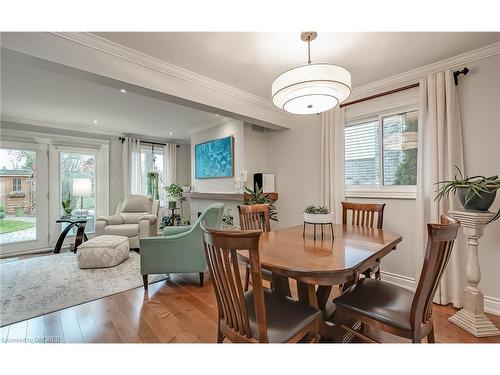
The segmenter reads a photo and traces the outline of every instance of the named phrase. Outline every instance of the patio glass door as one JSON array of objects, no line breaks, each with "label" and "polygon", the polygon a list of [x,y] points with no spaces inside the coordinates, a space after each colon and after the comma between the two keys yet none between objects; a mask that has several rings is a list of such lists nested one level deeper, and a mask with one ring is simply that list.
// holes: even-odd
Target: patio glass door
[{"label": "patio glass door", "polygon": [[2,142],[0,149],[0,255],[12,254],[21,250],[38,249],[48,247],[48,234],[47,215],[48,211],[47,186],[47,153],[41,145],[31,144],[24,144],[16,142]]}]

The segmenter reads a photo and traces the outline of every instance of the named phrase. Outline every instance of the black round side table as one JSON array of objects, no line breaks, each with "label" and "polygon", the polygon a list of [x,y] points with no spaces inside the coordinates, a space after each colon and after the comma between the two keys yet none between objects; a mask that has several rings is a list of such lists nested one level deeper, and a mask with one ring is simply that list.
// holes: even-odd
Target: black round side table
[{"label": "black round side table", "polygon": [[73,227],[77,227],[77,233],[76,233],[74,245],[72,245],[71,250],[76,253],[78,246],[83,242],[88,240],[87,236],[85,233],[85,227],[89,219],[86,217],[70,217],[68,218],[61,218],[55,221],[58,223],[67,223],[69,224],[61,233],[55,246],[54,253],[60,253],[61,248],[66,237],[68,233]]}]

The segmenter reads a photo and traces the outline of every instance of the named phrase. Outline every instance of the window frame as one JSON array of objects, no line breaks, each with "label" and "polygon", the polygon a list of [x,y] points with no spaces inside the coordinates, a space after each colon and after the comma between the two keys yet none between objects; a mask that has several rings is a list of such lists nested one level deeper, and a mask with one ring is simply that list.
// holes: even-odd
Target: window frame
[{"label": "window frame", "polygon": [[[349,185],[345,184],[345,162],[344,165],[344,190],[346,198],[372,198],[405,199],[416,199],[416,185],[394,185],[388,186],[384,185],[384,158],[383,151],[384,147],[383,142],[383,118],[402,114],[415,111],[419,112],[419,105],[408,105],[394,109],[382,111],[359,117],[346,121],[345,127],[356,125],[372,121],[377,120],[379,132],[379,169],[380,173],[379,180],[379,185],[375,186],[365,185]],[[344,146],[344,158],[345,156],[345,144]],[[418,147],[420,152],[420,143]]]},{"label": "window frame", "polygon": [[[12,192],[21,192],[22,190],[22,178],[18,176],[14,176],[12,180]],[[16,189],[16,185],[20,186],[19,187],[19,189]],[[18,184],[15,182],[19,182]]]}]

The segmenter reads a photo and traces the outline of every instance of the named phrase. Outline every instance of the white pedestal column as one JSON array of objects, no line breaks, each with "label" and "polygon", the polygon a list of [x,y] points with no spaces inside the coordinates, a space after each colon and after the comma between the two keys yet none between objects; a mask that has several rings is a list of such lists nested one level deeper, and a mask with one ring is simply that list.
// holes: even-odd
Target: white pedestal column
[{"label": "white pedestal column", "polygon": [[500,335],[500,331],[489,319],[484,313],[484,296],[479,287],[481,277],[478,254],[479,240],[483,236],[484,228],[489,221],[494,215],[494,213],[488,212],[460,211],[450,211],[450,215],[461,222],[464,235],[467,237],[468,251],[468,257],[466,269],[466,275],[469,285],[464,289],[463,296],[463,308],[448,320],[477,337],[493,336]]}]

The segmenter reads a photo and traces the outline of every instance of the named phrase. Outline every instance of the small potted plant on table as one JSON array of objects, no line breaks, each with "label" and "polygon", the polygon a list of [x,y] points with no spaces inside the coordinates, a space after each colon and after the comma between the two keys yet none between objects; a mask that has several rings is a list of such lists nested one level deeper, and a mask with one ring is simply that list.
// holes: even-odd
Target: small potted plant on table
[{"label": "small potted plant on table", "polygon": [[333,222],[334,218],[328,207],[324,206],[320,206],[308,205],[304,210],[304,217],[303,236],[305,236],[306,224],[310,224],[314,226],[314,240],[316,237],[316,226],[320,225],[321,227],[322,238],[323,236],[323,226],[325,225],[330,226],[332,238],[334,234],[333,227]]},{"label": "small potted plant on table", "polygon": [[[496,175],[488,177],[482,176],[464,177],[460,169],[456,167],[458,173],[453,180],[437,182],[437,185],[441,185],[438,189],[436,199],[438,201],[452,193],[456,193],[461,204],[465,210],[474,211],[487,212],[495,200],[497,190],[500,189],[500,178]],[[500,209],[490,221],[491,222],[500,218]]]}]

